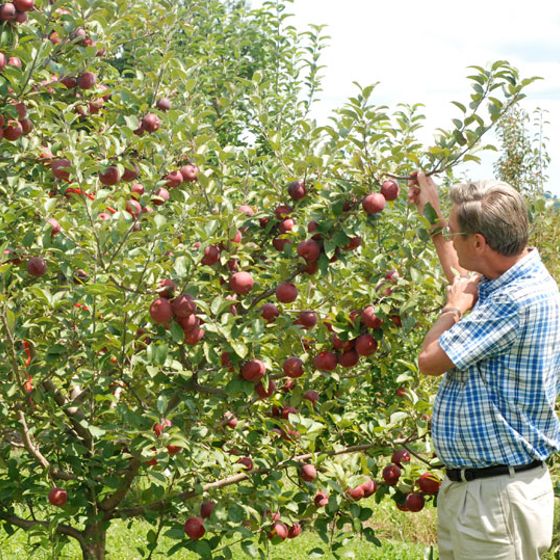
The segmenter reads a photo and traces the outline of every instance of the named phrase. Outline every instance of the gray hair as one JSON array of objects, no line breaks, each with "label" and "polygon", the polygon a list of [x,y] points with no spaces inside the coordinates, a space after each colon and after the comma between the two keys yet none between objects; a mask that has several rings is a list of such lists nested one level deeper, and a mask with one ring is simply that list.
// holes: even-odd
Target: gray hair
[{"label": "gray hair", "polygon": [[473,183],[462,183],[453,186],[450,191],[450,199],[456,207],[456,214],[459,227],[461,232],[468,234],[481,233],[491,248],[503,256],[515,256],[521,253],[527,245],[529,233],[529,224],[527,208],[522,195],[514,188],[505,182],[493,180],[486,180]]}]

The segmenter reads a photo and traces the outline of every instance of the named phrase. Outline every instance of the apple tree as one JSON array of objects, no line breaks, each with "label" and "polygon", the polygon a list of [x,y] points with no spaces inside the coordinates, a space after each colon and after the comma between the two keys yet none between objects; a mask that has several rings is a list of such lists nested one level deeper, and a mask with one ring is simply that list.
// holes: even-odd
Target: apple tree
[{"label": "apple tree", "polygon": [[442,300],[441,279],[429,241],[430,214],[419,220],[407,205],[404,189],[418,167],[450,179],[455,164],[475,158],[485,132],[520,99],[527,84],[506,61],[471,69],[471,91],[449,129],[439,129],[431,147],[416,138],[423,119],[420,105],[387,107],[374,103],[375,86],[362,87],[321,126],[309,114],[321,91],[321,52],[327,39],[319,25],[301,33],[289,25],[286,4],[278,0],[251,12],[242,1],[13,0],[0,6],[0,197],[0,393],[0,517],[5,531],[28,530],[44,547],[62,547],[73,538],[87,560],[105,558],[107,529],[114,520],[143,518],[153,526],[140,553],[150,557],[163,533],[176,540],[169,554],[186,547],[203,557],[232,558],[228,543],[239,540],[246,551],[263,556],[267,547],[305,531],[318,531],[326,547],[337,555],[350,532],[378,544],[374,531],[364,525],[373,512],[359,503],[362,498],[391,499],[402,509],[418,511],[437,494],[438,480],[428,434],[432,384],[419,378],[415,357],[420,340]]}]

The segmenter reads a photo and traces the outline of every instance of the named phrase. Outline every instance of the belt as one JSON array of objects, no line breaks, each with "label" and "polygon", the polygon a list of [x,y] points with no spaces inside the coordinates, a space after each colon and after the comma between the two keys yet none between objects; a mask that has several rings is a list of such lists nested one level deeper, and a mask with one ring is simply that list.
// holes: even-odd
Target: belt
[{"label": "belt", "polygon": [[543,465],[543,461],[536,460],[528,464],[513,466],[499,465],[490,467],[482,468],[447,469],[446,470],[446,474],[451,481],[460,482],[466,482],[481,478],[485,478],[508,474],[512,468],[514,472],[521,472],[536,468]]}]

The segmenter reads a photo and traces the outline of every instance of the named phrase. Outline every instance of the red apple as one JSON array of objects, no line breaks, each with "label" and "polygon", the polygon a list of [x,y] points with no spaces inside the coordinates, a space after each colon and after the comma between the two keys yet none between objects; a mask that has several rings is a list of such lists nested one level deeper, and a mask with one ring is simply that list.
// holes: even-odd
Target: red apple
[{"label": "red apple", "polygon": [[141,128],[147,132],[152,133],[158,130],[160,126],[161,122],[158,116],[152,113],[147,113],[142,119],[141,124]]},{"label": "red apple", "polygon": [[[8,66],[12,66],[16,68],[21,69],[22,67],[22,62],[20,58],[16,56],[12,56],[8,58],[7,63]],[[5,3],[4,6],[6,5]]]},{"label": "red apple", "polygon": [[173,315],[177,318],[185,318],[197,312],[197,308],[194,299],[190,294],[183,293],[178,296],[172,300],[171,304]]},{"label": "red apple", "polygon": [[217,263],[220,259],[220,248],[214,245],[210,245],[204,249],[204,255],[201,261],[202,264],[211,266]]},{"label": "red apple", "polygon": [[26,135],[30,133],[33,129],[33,125],[32,121],[28,118],[22,118],[19,122],[21,126],[23,134],[24,135]]},{"label": "red apple", "polygon": [[193,540],[197,540],[203,537],[205,533],[204,520],[198,517],[191,517],[185,522],[184,526],[184,530],[188,537]]},{"label": "red apple", "polygon": [[166,181],[166,187],[171,188],[175,188],[179,186],[183,181],[183,177],[179,170],[173,171],[167,174],[164,178]]},{"label": "red apple", "polygon": [[290,239],[286,238],[281,238],[277,237],[272,240],[272,243],[274,247],[277,251],[281,252],[283,251],[285,246],[290,244],[291,243]]},{"label": "red apple", "polygon": [[279,311],[275,304],[267,303],[262,306],[261,311],[261,315],[267,323],[272,322],[279,316]]},{"label": "red apple", "polygon": [[132,216],[137,217],[142,213],[142,207],[138,201],[132,199],[126,202],[126,209]]},{"label": "red apple", "polygon": [[372,214],[381,212],[384,208],[386,203],[385,197],[379,193],[371,193],[366,196],[362,201],[362,206],[367,214]]},{"label": "red apple", "polygon": [[430,472],[425,472],[416,481],[421,491],[426,494],[433,495],[437,494],[441,483],[437,476]]},{"label": "red apple", "polygon": [[304,393],[303,398],[311,402],[312,406],[313,405],[317,403],[319,399],[319,394],[317,391],[313,390],[309,390]]},{"label": "red apple", "polygon": [[348,488],[346,491],[347,496],[351,498],[352,500],[357,501],[363,498],[364,496],[364,488],[360,485],[353,488]]},{"label": "red apple", "polygon": [[251,206],[247,205],[241,205],[238,207],[238,211],[244,214],[249,217],[250,217],[254,216],[255,212],[253,208]]},{"label": "red apple", "polygon": [[49,491],[48,495],[48,499],[51,504],[57,506],[61,507],[65,505],[67,501],[68,497],[67,491],[62,488],[58,487],[54,487]]},{"label": "red apple", "polygon": [[158,99],[158,100],[156,104],[157,108],[163,111],[167,111],[170,110],[171,106],[171,101],[166,97],[165,97]]},{"label": "red apple", "polygon": [[314,498],[314,502],[316,507],[323,507],[327,505],[329,501],[329,497],[327,493],[323,491],[318,491]]},{"label": "red apple", "polygon": [[290,197],[294,200],[298,200],[304,198],[306,194],[305,182],[302,180],[291,182],[288,186],[288,193]]},{"label": "red apple", "polygon": [[286,218],[281,221],[279,225],[279,229],[280,233],[286,233],[293,230],[293,229],[295,225],[295,221],[291,218]]},{"label": "red apple", "polygon": [[168,324],[173,317],[172,307],[168,299],[164,298],[158,298],[152,302],[149,310],[151,318],[157,323],[162,324]]},{"label": "red apple", "polygon": [[59,159],[61,160],[56,160],[51,163],[50,166],[54,176],[58,179],[63,180],[68,182],[70,178],[69,171],[66,170],[66,168],[71,167],[71,162],[66,159]]},{"label": "red apple", "polygon": [[283,219],[290,215],[293,209],[289,205],[281,205],[277,206],[274,212],[276,217],[279,219]]},{"label": "red apple", "polygon": [[193,182],[197,180],[199,171],[197,166],[193,164],[188,164],[180,167],[180,172],[184,181],[189,182]]},{"label": "red apple", "polygon": [[31,257],[27,264],[27,270],[30,275],[37,277],[44,275],[47,271],[47,264],[45,260],[41,257]]},{"label": "red apple", "polygon": [[249,471],[253,470],[254,467],[252,459],[249,457],[240,457],[242,458],[238,459],[237,464],[240,464],[244,466],[245,470]]},{"label": "red apple", "polygon": [[164,418],[162,418],[160,422],[154,424],[153,428],[154,434],[155,432],[156,437],[160,437],[163,432],[164,432],[165,428],[170,427],[172,426],[172,422],[168,419]]},{"label": "red apple", "polygon": [[85,72],[81,74],[77,80],[77,85],[82,89],[90,89],[94,87],[96,83],[96,75],[91,72]]},{"label": "red apple", "polygon": [[[138,168],[135,165],[133,169],[125,168],[122,176],[122,180],[126,182],[129,182],[134,180],[138,178],[139,172]],[[143,190],[142,193],[140,194],[143,194]]]},{"label": "red apple", "polygon": [[255,384],[255,391],[260,398],[264,399],[268,398],[273,395],[276,390],[276,382],[270,379],[266,388],[262,380]]},{"label": "red apple", "polygon": [[317,477],[317,472],[315,466],[311,464],[303,464],[300,469],[300,475],[303,480],[307,482],[313,482]]},{"label": "red apple", "polygon": [[332,371],[336,368],[337,362],[337,357],[335,353],[327,351],[323,351],[318,354],[314,357],[313,363],[315,368],[324,371]]},{"label": "red apple", "polygon": [[336,333],[333,333],[331,337],[332,344],[334,349],[344,351],[342,352],[347,352],[354,349],[354,342],[351,340],[341,340]]},{"label": "red apple", "polygon": [[184,331],[185,335],[184,339],[187,344],[191,345],[195,345],[202,340],[205,334],[204,329],[199,328],[195,328],[190,330]]},{"label": "red apple", "polygon": [[279,538],[281,540],[285,540],[288,535],[288,530],[285,524],[278,521],[274,522],[270,531],[268,534],[269,539]]},{"label": "red apple", "polygon": [[384,468],[382,472],[382,476],[386,483],[392,486],[396,485],[401,475],[401,469],[397,465],[393,464],[389,464]]},{"label": "red apple", "polygon": [[231,276],[229,284],[230,288],[236,293],[240,295],[244,295],[250,292],[254,285],[253,279],[250,273],[241,271],[236,273]]},{"label": "red apple", "polygon": [[57,220],[53,218],[49,218],[47,222],[51,227],[51,236],[54,236],[61,232],[61,227]]},{"label": "red apple", "polygon": [[14,21],[16,14],[16,10],[15,5],[9,2],[0,5],[0,21]]},{"label": "red apple", "polygon": [[289,303],[295,301],[299,292],[293,283],[285,282],[278,285],[275,291],[278,301],[285,303]]},{"label": "red apple", "polygon": [[364,308],[361,313],[361,322],[366,326],[370,328],[376,329],[380,329],[383,321],[376,315],[374,307],[370,305]]},{"label": "red apple", "polygon": [[232,429],[236,428],[238,424],[238,420],[231,412],[227,412],[224,416],[224,421],[226,426]]},{"label": "red apple", "polygon": [[264,376],[266,372],[266,365],[262,361],[257,359],[253,359],[248,361],[244,363],[241,369],[241,377],[247,381],[256,382],[260,380]]},{"label": "red apple", "polygon": [[398,183],[392,180],[387,180],[383,182],[381,189],[381,193],[387,201],[391,201],[396,199],[399,194],[399,187]]},{"label": "red apple", "polygon": [[366,498],[372,495],[376,492],[377,488],[377,485],[375,481],[371,479],[368,479],[368,480],[360,485],[362,486],[364,493],[364,498]]},{"label": "red apple", "polygon": [[213,500],[209,500],[207,501],[206,501],[201,504],[200,515],[203,518],[207,518],[211,516],[215,508],[216,504]]},{"label": "red apple", "polygon": [[411,461],[411,457],[409,453],[406,449],[400,449],[394,451],[391,457],[391,462],[397,465],[402,468],[402,463],[407,463]]},{"label": "red apple", "polygon": [[301,534],[302,530],[300,523],[297,523],[297,522],[288,528],[288,538],[293,539],[291,538],[295,538]]},{"label": "red apple", "polygon": [[21,12],[25,12],[30,11],[33,9],[34,5],[34,0],[13,0],[14,7],[15,7],[17,11]]},{"label": "red apple", "polygon": [[176,285],[174,281],[170,279],[163,279],[158,282],[158,287],[155,291],[162,297],[168,299],[172,298],[175,290],[176,290]]},{"label": "red apple", "polygon": [[359,336],[356,340],[355,345],[355,349],[359,355],[363,356],[367,356],[372,354],[378,349],[378,344],[376,340],[369,334],[364,334]]},{"label": "red apple", "polygon": [[353,367],[359,362],[360,356],[355,350],[348,350],[341,355],[338,361],[341,366],[348,368]]},{"label": "red apple", "polygon": [[318,242],[312,239],[311,239],[298,243],[297,250],[298,255],[305,259],[308,263],[317,261],[321,253],[321,247]]},{"label": "red apple", "polygon": [[302,376],[304,372],[303,364],[302,360],[296,357],[289,357],[284,361],[283,366],[283,370],[286,375],[292,378],[297,378]]},{"label": "red apple", "polygon": [[157,206],[163,205],[164,203],[168,201],[170,197],[169,192],[166,188],[162,187],[158,188],[160,189],[157,189],[151,199],[153,204]]},{"label": "red apple", "polygon": [[6,140],[11,141],[15,141],[19,139],[23,134],[23,128],[20,122],[16,120],[9,120],[6,126],[3,131],[3,135]]},{"label": "red apple", "polygon": [[169,455],[173,456],[179,453],[182,449],[182,447],[173,445],[167,445],[166,448],[169,454]]},{"label": "red apple", "polygon": [[315,312],[311,311],[301,311],[295,323],[302,326],[306,329],[312,329],[317,323],[317,316]]},{"label": "red apple", "polygon": [[425,504],[425,500],[423,495],[418,493],[411,493],[407,495],[405,501],[405,505],[410,512],[418,512],[422,510]]},{"label": "red apple", "polygon": [[120,178],[120,174],[118,168],[115,166],[109,166],[101,173],[99,175],[100,182],[104,185],[108,186],[112,186],[119,182]]}]

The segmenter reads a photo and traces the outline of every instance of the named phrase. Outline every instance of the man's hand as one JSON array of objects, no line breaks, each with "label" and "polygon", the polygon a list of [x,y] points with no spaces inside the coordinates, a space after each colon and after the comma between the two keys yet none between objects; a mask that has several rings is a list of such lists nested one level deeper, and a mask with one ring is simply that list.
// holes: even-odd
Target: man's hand
[{"label": "man's hand", "polygon": [[439,203],[439,197],[436,184],[434,182],[431,178],[426,176],[424,172],[418,170],[417,177],[418,185],[409,180],[408,202],[415,204],[420,214],[424,213],[425,206],[428,202],[432,206],[441,220],[443,219]]},{"label": "man's hand", "polygon": [[481,278],[481,274],[472,273],[469,275],[456,277],[451,285],[447,287],[447,302],[446,306],[455,307],[459,309],[463,313],[471,309],[475,304],[478,299],[478,288]]}]

